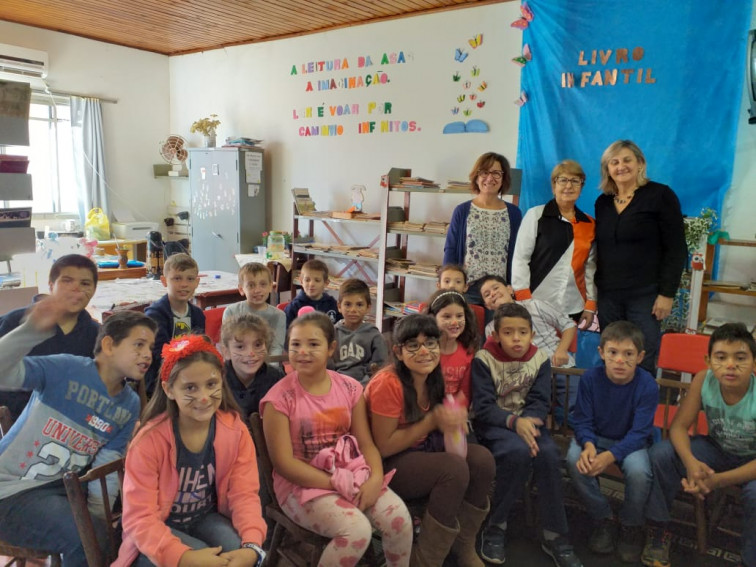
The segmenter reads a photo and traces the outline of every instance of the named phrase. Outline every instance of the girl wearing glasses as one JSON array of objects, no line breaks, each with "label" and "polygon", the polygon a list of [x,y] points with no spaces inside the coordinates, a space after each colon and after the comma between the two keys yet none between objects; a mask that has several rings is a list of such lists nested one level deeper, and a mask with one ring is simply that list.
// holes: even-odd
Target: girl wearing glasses
[{"label": "girl wearing glasses", "polygon": [[421,533],[413,548],[411,566],[416,567],[441,567],[450,551],[460,567],[484,567],[475,550],[476,535],[489,510],[489,494],[495,471],[494,461],[489,451],[481,445],[469,444],[466,458],[444,451],[443,433],[456,431],[467,424],[467,412],[465,408],[450,409],[443,406],[444,380],[439,363],[441,332],[432,316],[415,314],[404,317],[396,324],[393,335],[395,363],[376,374],[369,383],[366,390],[373,436],[387,468],[397,469],[391,487],[404,499],[428,498],[428,504],[421,525]]},{"label": "girl wearing glasses", "polygon": [[320,558],[318,566],[356,566],[371,543],[373,527],[381,532],[386,564],[391,567],[409,567],[412,538],[412,523],[404,502],[387,486],[391,473],[384,478],[382,459],[371,437],[362,385],[354,378],[326,369],[337,345],[334,327],[326,313],[314,311],[295,318],[289,328],[288,343],[289,360],[294,370],[275,385],[261,401],[264,434],[273,465],[274,492],[283,511],[299,525],[331,539]]},{"label": "girl wearing glasses", "polygon": [[569,315],[577,322],[587,328],[592,324],[596,306],[596,288],[594,282],[595,264],[595,220],[576,207],[576,202],[580,196],[586,177],[580,164],[571,160],[564,160],[552,170],[551,181],[554,198],[546,204],[529,209],[523,219],[514,253],[512,285],[515,293],[516,300],[521,301],[533,297],[549,303],[562,313]]},{"label": "girl wearing glasses", "polygon": [[453,264],[465,266],[470,283],[467,293],[468,302],[482,306],[478,279],[487,274],[499,275],[511,283],[511,261],[514,251],[516,239],[522,218],[522,214],[518,207],[503,200],[503,196],[510,190],[511,181],[509,161],[502,155],[490,151],[480,156],[473,167],[469,177],[474,198],[457,206],[452,215],[445,242],[443,265]]}]

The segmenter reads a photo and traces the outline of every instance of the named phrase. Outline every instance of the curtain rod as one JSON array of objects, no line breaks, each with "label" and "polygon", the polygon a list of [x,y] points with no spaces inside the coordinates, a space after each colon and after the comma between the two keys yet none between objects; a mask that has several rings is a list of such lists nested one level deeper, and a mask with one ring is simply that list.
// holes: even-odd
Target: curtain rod
[{"label": "curtain rod", "polygon": [[50,89],[46,91],[46,90],[35,88],[31,91],[37,94],[45,95],[46,94],[58,96],[75,96],[83,98],[95,98],[102,102],[116,104],[118,103],[118,99],[113,99],[75,93],[70,92],[58,91]]}]

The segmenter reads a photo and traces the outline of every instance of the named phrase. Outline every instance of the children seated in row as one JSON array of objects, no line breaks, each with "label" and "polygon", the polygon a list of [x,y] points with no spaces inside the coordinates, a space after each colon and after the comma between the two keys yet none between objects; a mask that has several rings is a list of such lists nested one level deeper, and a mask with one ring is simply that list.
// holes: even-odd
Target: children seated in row
[{"label": "children seated in row", "polygon": [[373,438],[384,460],[384,468],[397,470],[390,486],[405,500],[424,498],[429,500],[422,520],[420,535],[413,548],[411,566],[416,567],[441,567],[450,551],[460,567],[484,567],[475,549],[477,533],[489,510],[489,494],[494,475],[494,461],[489,451],[481,445],[468,444],[466,458],[444,450],[443,433],[457,433],[467,424],[467,409],[463,405],[455,409],[443,407],[445,385],[439,362],[441,333],[434,319],[427,315],[415,314],[404,317],[396,323],[393,334],[394,364],[380,371],[369,381],[365,395],[368,403]]},{"label": "children seated in row", "polygon": [[[374,526],[381,534],[385,558],[388,566],[409,566],[413,532],[412,524],[405,503],[387,486],[391,474],[384,476],[384,467],[371,435],[363,389],[359,381],[326,368],[337,346],[333,324],[324,313],[312,312],[295,318],[289,328],[288,343],[289,360],[294,370],[275,385],[261,402],[264,432],[274,469],[274,491],[283,511],[300,525],[331,539],[320,558],[319,566],[355,566],[370,545]],[[330,460],[335,468],[327,467]]]},{"label": "children seated in row", "polygon": [[259,486],[255,450],[247,425],[242,419],[223,375],[223,358],[205,336],[190,335],[173,340],[164,347],[159,385],[143,414],[140,427],[128,450],[123,491],[123,540],[114,567],[137,566],[260,566],[264,557],[262,546],[266,532],[258,494]]},{"label": "children seated in row", "polygon": [[[509,513],[532,473],[539,494],[538,500],[542,532],[541,548],[561,567],[578,567],[582,565],[567,537],[568,527],[562,494],[561,457],[559,449],[549,434],[545,424],[551,401],[551,366],[548,353],[534,344],[533,318],[524,306],[509,301],[496,309],[494,316],[494,333],[476,355],[472,370],[472,400],[475,413],[474,426],[479,440],[494,455],[496,475],[495,487],[488,524],[481,537],[481,556],[491,563],[502,564],[506,561],[506,541]],[[481,291],[492,291],[485,286],[494,280],[488,279],[481,285]]]},{"label": "children seated in row", "polygon": [[[694,377],[688,393],[683,399],[670,428],[668,441],[655,444],[650,451],[653,481],[645,515],[649,527],[648,538],[642,554],[643,565],[669,566],[670,534],[666,531],[672,502],[681,487],[687,492],[701,499],[716,489],[739,484],[742,488],[743,520],[741,550],[742,566],[756,567],[756,431],[756,342],[743,323],[728,323],[715,330],[710,339],[707,359],[708,369],[700,372]],[[702,409],[705,413],[708,425],[708,435],[689,436],[689,428],[695,424]]]},{"label": "children seated in row", "polygon": [[286,315],[280,310],[268,303],[268,299],[275,285],[269,269],[261,263],[251,262],[243,265],[238,272],[238,288],[241,295],[245,296],[246,300],[227,306],[223,313],[223,322],[231,318],[246,314],[253,314],[262,318],[266,321],[274,333],[272,342],[268,342],[270,356],[275,356],[283,354],[286,331]]},{"label": "children seated in row", "polygon": [[152,365],[145,379],[146,391],[151,397],[159,381],[158,374],[162,360],[161,356],[162,348],[174,338],[191,333],[203,334],[205,330],[205,316],[200,308],[191,303],[198,285],[198,265],[192,257],[184,253],[179,253],[170,256],[165,262],[160,280],[168,292],[162,298],[153,303],[145,310],[145,314],[157,322],[158,328],[153,355]]},{"label": "children seated in row", "polygon": [[[86,565],[87,561],[62,480],[64,473],[101,465],[123,457],[139,416],[140,404],[137,394],[125,384],[125,377],[141,381],[150,366],[156,327],[155,323],[143,314],[131,311],[121,311],[108,318],[100,329],[94,350],[94,358],[64,354],[25,357],[35,346],[55,335],[56,329],[70,317],[71,306],[86,302],[87,291],[78,284],[65,293],[57,293],[34,304],[28,311],[23,323],[0,340],[0,389],[20,389],[32,392],[31,400],[22,415],[0,441],[0,540],[11,545],[41,549],[63,554],[63,565]],[[96,514],[105,511],[98,482],[88,488],[89,508]],[[117,479],[108,479],[110,495],[118,492]]]},{"label": "children seated in row", "polygon": [[[616,321],[603,330],[600,339],[599,353],[605,365],[586,370],[580,380],[573,421],[574,436],[567,454],[567,469],[574,485],[595,525],[589,541],[589,549],[596,554],[611,554],[616,550],[620,560],[627,563],[636,563],[640,560],[643,544],[644,509],[651,487],[652,478],[648,450],[651,442],[654,416],[658,402],[658,387],[652,375],[638,365],[644,358],[643,335],[637,326],[627,321]],[[610,504],[600,490],[598,477],[610,464],[617,462],[624,476],[625,496],[619,515],[619,542]]]},{"label": "children seated in row", "polygon": [[313,259],[305,262],[300,271],[300,280],[302,288],[285,308],[287,330],[291,325],[292,321],[297,317],[301,308],[307,306],[326,314],[334,324],[342,318],[339,312],[337,301],[325,291],[329,281],[329,271],[327,265],[320,260]]},{"label": "children seated in row", "polygon": [[338,345],[333,357],[334,369],[341,374],[345,374],[359,381],[364,386],[377,369],[385,365],[389,359],[386,344],[378,328],[364,320],[371,306],[370,287],[363,281],[355,278],[345,280],[339,288],[338,308],[343,319],[336,323],[336,337]]},{"label": "children seated in row", "polygon": [[[92,358],[96,340],[100,326],[85,309],[96,290],[98,278],[97,266],[88,257],[77,254],[70,254],[59,257],[51,266],[48,281],[50,295],[60,297],[72,291],[80,292],[72,302],[63,318],[55,327],[53,336],[34,346],[28,354],[34,356],[65,353]],[[18,417],[26,406],[30,396],[29,392],[8,392],[3,394],[3,405],[7,405],[14,420]],[[9,312],[0,318],[0,338],[19,326],[29,307],[24,307]],[[35,302],[46,296],[42,294],[34,298]]]}]

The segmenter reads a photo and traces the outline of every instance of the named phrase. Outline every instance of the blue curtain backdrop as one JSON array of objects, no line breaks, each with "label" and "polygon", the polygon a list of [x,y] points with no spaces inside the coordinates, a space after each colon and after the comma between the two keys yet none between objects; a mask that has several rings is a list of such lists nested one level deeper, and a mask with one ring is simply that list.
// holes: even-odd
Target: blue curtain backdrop
[{"label": "blue curtain backdrop", "polygon": [[[523,171],[521,206],[523,210],[551,199],[550,171],[562,159],[576,159],[587,173],[587,182],[577,206],[592,216],[600,178],[599,165],[603,150],[616,139],[631,139],[641,147],[647,159],[649,179],[670,185],[678,195],[685,215],[697,216],[703,206],[720,211],[724,194],[730,186],[738,122],[748,118],[739,115],[746,61],[746,43],[752,0],[682,0],[671,2],[657,0],[530,0],[528,4],[535,18],[523,32],[523,43],[529,44],[533,59],[522,69],[521,84],[529,100],[521,109],[518,144],[518,165]],[[571,73],[575,86],[568,87]],[[616,84],[610,84],[616,69]]]}]

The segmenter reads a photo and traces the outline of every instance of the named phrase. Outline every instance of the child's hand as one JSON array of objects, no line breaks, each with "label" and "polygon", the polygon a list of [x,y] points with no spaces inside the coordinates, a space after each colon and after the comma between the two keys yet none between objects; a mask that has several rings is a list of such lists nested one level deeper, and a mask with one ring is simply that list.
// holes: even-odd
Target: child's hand
[{"label": "child's hand", "polygon": [[576,464],[576,467],[579,472],[584,475],[589,475],[592,465],[597,453],[595,445],[591,442],[587,442],[584,447]]},{"label": "child's hand", "polygon": [[589,476],[595,477],[602,473],[607,467],[615,461],[614,455],[609,451],[604,451],[593,458],[590,468],[587,474]]},{"label": "child's hand", "polygon": [[686,463],[687,477],[681,480],[684,491],[696,495],[699,499],[704,499],[706,494],[716,487],[715,472],[706,464],[694,458],[690,462]]},{"label": "child's hand", "polygon": [[531,417],[520,417],[515,421],[516,432],[528,446],[531,456],[534,457],[538,454],[539,448],[537,442],[537,437],[540,436],[540,432],[539,427],[543,425],[543,421],[539,418]]},{"label": "child's hand", "polygon": [[580,319],[577,325],[577,329],[585,330],[591,327],[594,317],[594,313],[590,311],[584,310],[581,315]]},{"label": "child's hand", "polygon": [[228,559],[227,567],[253,567],[256,565],[258,557],[257,553],[252,548],[242,548],[221,554],[220,557]]},{"label": "child's hand", "polygon": [[382,489],[382,477],[376,475],[372,475],[361,486],[353,503],[363,512],[374,505],[378,498]]},{"label": "child's hand", "polygon": [[569,355],[567,350],[557,349],[552,357],[551,362],[553,367],[559,367],[563,366],[569,362]]},{"label": "child's hand", "polygon": [[453,408],[448,408],[441,404],[434,406],[433,413],[437,429],[444,433],[457,431],[461,426],[467,433],[467,422],[468,414],[467,409],[463,407]]},{"label": "child's hand", "polygon": [[74,291],[61,296],[50,296],[43,299],[33,305],[28,311],[26,317],[27,321],[38,331],[46,331],[52,329],[68,312],[70,303],[83,293]]},{"label": "child's hand", "polygon": [[179,561],[179,567],[225,567],[230,564],[228,558],[220,555],[222,550],[222,546],[204,548],[199,550],[190,550],[183,553]]}]

